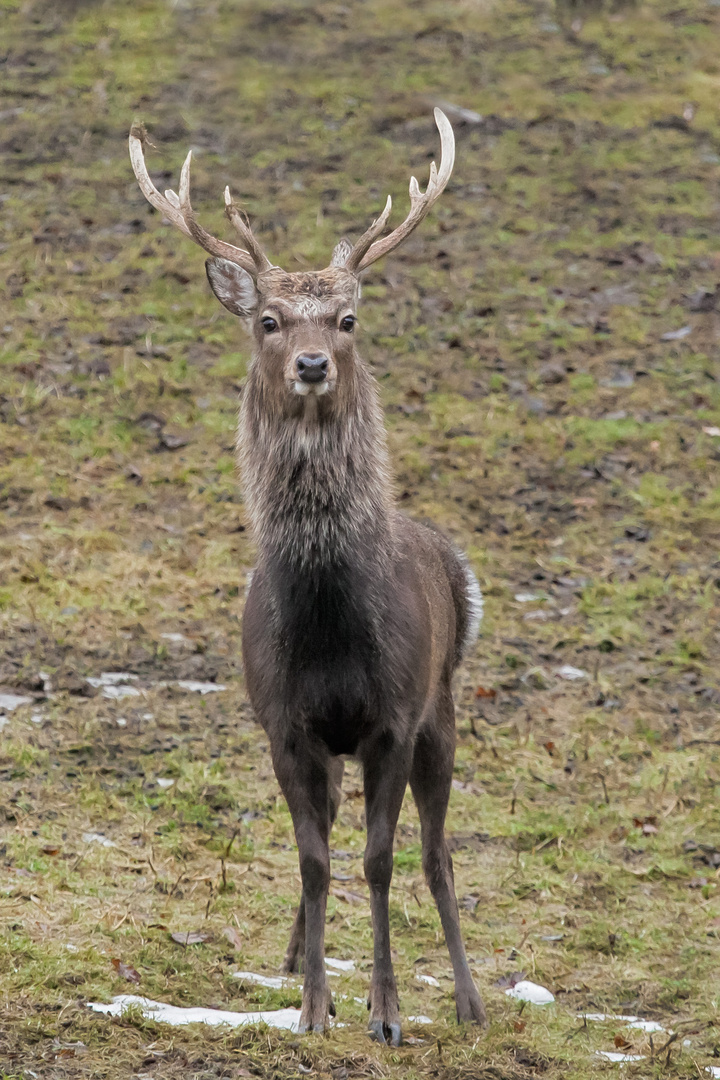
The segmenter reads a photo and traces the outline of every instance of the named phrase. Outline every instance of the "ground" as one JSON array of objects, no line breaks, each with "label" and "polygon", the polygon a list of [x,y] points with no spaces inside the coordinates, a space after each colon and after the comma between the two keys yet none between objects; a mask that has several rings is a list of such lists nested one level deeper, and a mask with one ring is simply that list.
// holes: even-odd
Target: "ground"
[{"label": "ground", "polygon": [[[165,0],[0,0],[0,364],[0,692],[30,699],[0,719],[0,902],[2,913],[0,1071],[8,1078],[437,1077],[453,1080],[586,1077],[621,1068],[626,1076],[699,1077],[720,1060],[717,971],[720,962],[719,815],[720,406],[718,248],[720,9],[717,0],[557,5],[539,0],[290,1]],[[234,971],[278,972],[297,899],[298,875],[291,823],[243,692],[239,637],[244,587],[254,555],[233,460],[233,428],[249,351],[240,327],[209,294],[201,252],[148,208],[131,174],[125,141],[133,119],[145,122],[154,145],[148,165],[162,187],[175,186],[187,148],[194,147],[194,203],[205,226],[231,239],[221,196],[228,182],[272,258],[289,270],[323,267],[340,235],[358,236],[392,193],[400,221],[413,171],[423,185],[439,144],[430,109],[443,101],[457,133],[456,173],[440,202],[412,240],[366,275],[358,343],[380,382],[402,507],[443,527],[469,555],[487,599],[480,641],[457,679],[457,766],[449,816],[464,937],[491,1018],[489,1032],[457,1027],[440,924],[421,875],[417,815],[408,797],[397,836],[391,919],[403,1015],[429,1015],[432,1025],[404,1021],[409,1041],[397,1051],[371,1044],[365,1033],[371,940],[363,855],[362,778],[350,768],[335,835],[327,954],[355,961],[355,973],[335,978],[339,1022],[326,1038],[259,1029],[167,1028],[133,1012],[114,1020],[84,1007],[130,991],[174,1004],[242,1009],[298,1004],[300,989],[261,990],[231,976]],[[496,983],[520,971],[553,991],[554,1005],[520,1005]],[[616,1021],[582,1021],[582,1012],[637,1014],[663,1026],[651,1038]],[[126,671],[137,694],[110,698],[85,680]],[[620,1049],[644,1058],[618,1067],[595,1053]],[[179,684],[190,679],[226,688],[202,694]],[[191,931],[203,940],[177,943],[170,934]]]}]

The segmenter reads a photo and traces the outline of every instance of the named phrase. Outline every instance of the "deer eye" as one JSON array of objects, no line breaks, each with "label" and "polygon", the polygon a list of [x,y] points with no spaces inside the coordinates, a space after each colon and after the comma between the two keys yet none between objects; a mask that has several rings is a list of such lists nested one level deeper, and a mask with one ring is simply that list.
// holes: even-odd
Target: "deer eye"
[{"label": "deer eye", "polygon": [[341,320],[340,325],[340,329],[345,332],[350,333],[352,332],[356,323],[356,318],[352,315],[348,315]]},{"label": "deer eye", "polygon": [[276,320],[271,317],[267,316],[261,319],[261,324],[266,334],[274,333],[278,328],[278,324]]}]

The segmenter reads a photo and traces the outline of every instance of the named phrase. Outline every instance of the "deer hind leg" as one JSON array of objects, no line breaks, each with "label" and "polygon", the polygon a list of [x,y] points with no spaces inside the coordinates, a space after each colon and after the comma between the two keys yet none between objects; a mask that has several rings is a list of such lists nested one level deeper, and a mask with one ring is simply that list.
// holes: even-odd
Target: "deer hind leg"
[{"label": "deer hind leg", "polygon": [[[306,920],[305,915],[305,898],[303,890],[291,933],[289,942],[281,970],[288,974],[302,971],[305,951]],[[344,763],[340,757],[330,760],[329,766],[330,788],[330,813],[329,832],[336,819],[341,800]],[[331,1014],[335,1014],[331,1006]]]},{"label": "deer hind leg", "polygon": [[303,891],[305,930],[305,972],[299,1032],[324,1031],[328,1025],[332,1001],[327,983],[324,958],[325,917],[330,876],[330,864],[328,843],[331,820],[332,763],[327,754],[303,737],[272,747],[273,763],[277,777],[291,813],[297,842]]},{"label": "deer hind leg", "polygon": [[364,862],[365,874],[370,890],[374,945],[374,958],[368,1005],[370,1012],[369,1030],[377,1041],[397,1046],[402,1041],[397,987],[391,959],[389,921],[389,890],[393,867],[393,842],[397,821],[408,779],[411,751],[394,743],[392,736],[387,733],[364,756],[364,778],[367,830],[367,842]]},{"label": "deer hind leg", "polygon": [[445,836],[444,827],[452,780],[455,746],[454,708],[450,689],[442,690],[435,717],[429,726],[420,730],[416,741],[410,777],[410,783],[421,821],[423,867],[426,878],[439,912],[454,972],[457,1020],[473,1022],[484,1026],[487,1022],[485,1009],[470,972],[461,935],[451,856]]}]

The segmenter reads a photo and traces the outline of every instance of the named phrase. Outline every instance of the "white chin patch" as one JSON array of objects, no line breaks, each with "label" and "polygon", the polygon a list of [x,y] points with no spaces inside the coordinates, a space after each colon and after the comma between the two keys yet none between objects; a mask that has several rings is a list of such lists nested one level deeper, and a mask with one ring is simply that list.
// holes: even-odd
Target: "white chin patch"
[{"label": "white chin patch", "polygon": [[330,384],[326,381],[318,384],[309,384],[296,380],[294,383],[294,392],[299,395],[306,396],[312,393],[317,396],[321,396],[327,392]]}]

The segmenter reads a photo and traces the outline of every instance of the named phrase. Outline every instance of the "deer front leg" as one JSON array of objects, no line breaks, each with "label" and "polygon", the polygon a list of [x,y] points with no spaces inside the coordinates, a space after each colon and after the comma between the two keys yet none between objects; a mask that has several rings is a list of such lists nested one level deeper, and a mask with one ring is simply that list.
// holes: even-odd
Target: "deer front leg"
[{"label": "deer front leg", "polygon": [[[305,897],[303,891],[293,926],[287,950],[282,966],[282,971],[288,974],[302,971],[305,951],[306,922],[305,911]],[[330,785],[330,811],[329,832],[336,819],[342,795],[342,781],[344,769],[344,761],[340,758],[334,758],[329,762]]]},{"label": "deer front leg", "polygon": [[410,763],[410,752],[394,743],[393,737],[387,732],[380,745],[373,746],[364,757],[364,779],[367,826],[367,843],[364,861],[365,874],[369,886],[374,940],[374,958],[368,1005],[370,1012],[369,1028],[374,1038],[379,1042],[400,1045],[401,1031],[398,994],[391,956],[389,924],[389,891],[393,867],[393,843],[395,830],[408,778]]},{"label": "deer front leg", "polygon": [[[304,981],[299,1032],[323,1032],[328,1025],[332,1002],[326,979],[324,956],[325,917],[330,875],[330,863],[328,842],[331,818],[330,807],[330,771],[327,753],[303,737],[289,740],[273,748],[273,762],[276,774],[291,813],[297,842],[303,893],[301,904],[304,908],[305,939],[304,948]],[[299,929],[300,915],[299,911],[294,930]],[[292,937],[288,953],[293,944]]]}]

